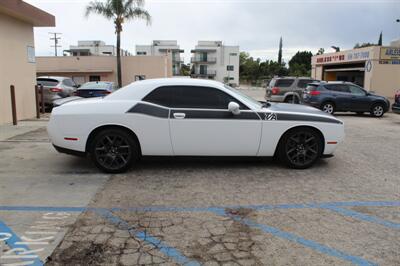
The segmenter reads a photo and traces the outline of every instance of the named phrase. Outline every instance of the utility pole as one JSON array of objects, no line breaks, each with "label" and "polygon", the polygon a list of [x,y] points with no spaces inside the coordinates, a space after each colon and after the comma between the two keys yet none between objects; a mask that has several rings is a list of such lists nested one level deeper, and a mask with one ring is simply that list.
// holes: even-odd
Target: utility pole
[{"label": "utility pole", "polygon": [[57,35],[61,35],[61,33],[52,32],[48,33],[52,35],[55,37],[50,38],[50,40],[54,40],[54,45],[50,46],[53,47],[54,47],[55,51],[55,56],[57,56],[57,48],[61,47],[62,46],[57,44],[60,43],[57,41],[61,39],[61,37],[57,37]]}]

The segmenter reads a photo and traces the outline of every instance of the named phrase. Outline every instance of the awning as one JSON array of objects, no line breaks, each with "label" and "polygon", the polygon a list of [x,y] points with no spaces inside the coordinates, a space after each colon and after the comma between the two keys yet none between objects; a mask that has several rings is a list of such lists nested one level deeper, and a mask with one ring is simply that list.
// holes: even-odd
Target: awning
[{"label": "awning", "polygon": [[355,68],[340,68],[330,69],[326,69],[323,71],[328,72],[337,72],[352,71],[365,71],[365,68],[363,67],[357,67]]}]

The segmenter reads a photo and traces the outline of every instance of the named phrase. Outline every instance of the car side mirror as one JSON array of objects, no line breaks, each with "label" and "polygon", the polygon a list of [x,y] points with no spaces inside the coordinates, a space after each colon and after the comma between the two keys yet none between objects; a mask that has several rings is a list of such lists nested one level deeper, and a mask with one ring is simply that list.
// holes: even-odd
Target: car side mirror
[{"label": "car side mirror", "polygon": [[234,102],[229,102],[228,106],[228,110],[231,112],[233,113],[231,114],[238,115],[240,114],[240,107],[238,103]]}]

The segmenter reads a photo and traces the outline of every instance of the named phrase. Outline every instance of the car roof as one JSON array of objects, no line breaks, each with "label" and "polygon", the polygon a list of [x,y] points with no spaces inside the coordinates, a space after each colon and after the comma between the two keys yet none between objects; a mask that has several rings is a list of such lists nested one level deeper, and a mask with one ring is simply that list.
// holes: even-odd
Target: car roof
[{"label": "car roof", "polygon": [[314,80],[314,78],[308,77],[298,77],[286,76],[284,77],[276,77],[272,78],[277,80],[278,79],[303,79]]}]

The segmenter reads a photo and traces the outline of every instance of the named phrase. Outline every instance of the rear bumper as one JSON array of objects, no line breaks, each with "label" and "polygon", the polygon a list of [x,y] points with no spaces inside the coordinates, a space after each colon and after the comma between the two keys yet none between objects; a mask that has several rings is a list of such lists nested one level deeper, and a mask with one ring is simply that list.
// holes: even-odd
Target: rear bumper
[{"label": "rear bumper", "polygon": [[57,146],[53,144],[54,148],[60,153],[62,153],[76,156],[81,157],[86,157],[86,152],[83,152],[69,149],[58,146]]},{"label": "rear bumper", "polygon": [[266,95],[265,99],[269,101],[276,102],[283,102],[285,97],[284,95],[272,95],[268,96]]},{"label": "rear bumper", "polygon": [[396,103],[392,105],[392,110],[395,114],[396,113],[400,114],[400,104],[396,104]]}]

